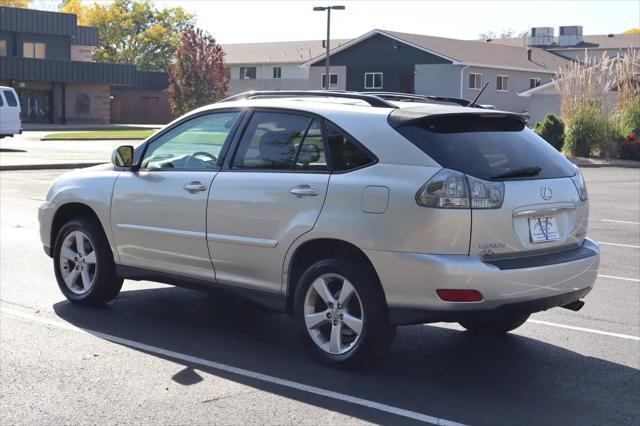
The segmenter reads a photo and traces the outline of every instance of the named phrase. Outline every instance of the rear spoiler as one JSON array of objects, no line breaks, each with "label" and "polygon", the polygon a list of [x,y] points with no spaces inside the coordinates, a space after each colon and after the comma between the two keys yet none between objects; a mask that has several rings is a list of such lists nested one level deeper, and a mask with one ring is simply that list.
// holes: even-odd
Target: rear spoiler
[{"label": "rear spoiler", "polygon": [[462,112],[438,114],[420,107],[414,108],[399,108],[392,111],[388,117],[388,122],[391,127],[396,128],[408,125],[424,124],[430,122],[434,123],[439,122],[458,122],[462,133],[466,124],[477,123],[486,118],[488,122],[494,123],[494,126],[503,120],[504,127],[509,127],[509,122],[513,126],[516,122],[523,127],[526,125],[528,117],[526,115],[509,112],[485,110],[473,110]]}]

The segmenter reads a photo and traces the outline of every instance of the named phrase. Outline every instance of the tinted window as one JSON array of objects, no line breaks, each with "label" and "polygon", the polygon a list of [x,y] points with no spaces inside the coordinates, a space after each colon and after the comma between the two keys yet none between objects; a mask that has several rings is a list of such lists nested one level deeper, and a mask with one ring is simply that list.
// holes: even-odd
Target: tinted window
[{"label": "tinted window", "polygon": [[485,180],[513,170],[535,167],[541,167],[539,175],[521,179],[557,178],[575,175],[575,170],[571,163],[549,144],[525,126],[519,118],[475,116],[467,115],[431,117],[409,123],[396,128],[400,133],[443,167],[462,172]]},{"label": "tinted window", "polygon": [[327,123],[326,128],[327,140],[331,157],[332,166],[334,171],[345,171],[355,169],[373,163],[372,159],[365,153],[346,135],[339,129],[331,123]]},{"label": "tinted window", "polygon": [[320,120],[314,119],[307,131],[303,142],[296,150],[294,165],[294,170],[305,170],[324,171],[328,170],[322,133]]},{"label": "tinted window", "polygon": [[145,153],[142,164],[142,168],[155,169],[216,169],[218,158],[223,147],[240,112],[225,112],[205,115],[197,117],[177,126],[153,141]]},{"label": "tinted window", "polygon": [[0,92],[0,107],[4,105],[4,101],[3,100],[2,94]]},{"label": "tinted window", "polygon": [[4,94],[6,99],[7,105],[11,107],[16,107],[18,104],[17,100],[13,92],[13,91],[8,90],[4,90]]},{"label": "tinted window", "polygon": [[242,138],[232,164],[232,168],[237,169],[282,170],[291,170],[298,147],[302,142],[306,133],[313,119],[305,116],[281,113],[261,112],[255,112]]}]

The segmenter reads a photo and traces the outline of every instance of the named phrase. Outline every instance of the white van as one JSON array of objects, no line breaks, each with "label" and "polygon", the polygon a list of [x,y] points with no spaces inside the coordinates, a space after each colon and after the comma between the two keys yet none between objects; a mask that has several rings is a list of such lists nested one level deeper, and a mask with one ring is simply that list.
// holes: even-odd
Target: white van
[{"label": "white van", "polygon": [[21,123],[22,119],[21,109],[17,94],[13,88],[4,86],[0,86],[0,139],[4,137],[22,133]]}]

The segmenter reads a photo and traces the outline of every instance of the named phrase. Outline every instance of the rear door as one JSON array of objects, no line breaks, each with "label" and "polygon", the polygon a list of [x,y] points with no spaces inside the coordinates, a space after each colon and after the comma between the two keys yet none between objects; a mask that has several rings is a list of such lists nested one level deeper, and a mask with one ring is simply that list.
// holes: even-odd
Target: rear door
[{"label": "rear door", "polygon": [[233,157],[215,179],[210,193],[207,217],[207,235],[209,247],[216,273],[216,279],[220,282],[275,293],[281,293],[283,263],[286,252],[296,238],[312,229],[321,210],[326,194],[330,174],[325,152],[321,119],[301,113],[276,110],[258,110],[253,113],[243,134]]},{"label": "rear door", "polygon": [[2,106],[2,116],[0,126],[1,124],[1,133],[6,134],[16,134],[20,132],[21,123],[20,120],[20,107],[17,96],[12,88],[4,88],[0,90],[4,96],[4,106]]},{"label": "rear door", "polygon": [[472,227],[469,253],[487,256],[523,256],[574,247],[582,243],[586,234],[588,218],[588,203],[580,198],[575,181],[579,175],[577,169],[549,144],[527,128],[518,116],[496,113],[481,113],[429,117],[412,123],[398,129],[406,137],[445,168],[457,171],[476,179],[466,178],[469,194],[481,192],[487,187],[482,182],[496,183],[502,186],[503,199],[499,207],[472,206]]}]

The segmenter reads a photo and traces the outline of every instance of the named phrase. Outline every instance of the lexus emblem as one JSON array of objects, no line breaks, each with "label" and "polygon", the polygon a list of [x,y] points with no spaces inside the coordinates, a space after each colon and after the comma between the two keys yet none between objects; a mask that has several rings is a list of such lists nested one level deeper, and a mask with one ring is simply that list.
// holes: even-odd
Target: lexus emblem
[{"label": "lexus emblem", "polygon": [[549,200],[552,198],[553,194],[552,190],[551,188],[547,186],[544,186],[540,188],[540,193],[541,197],[545,200]]}]

